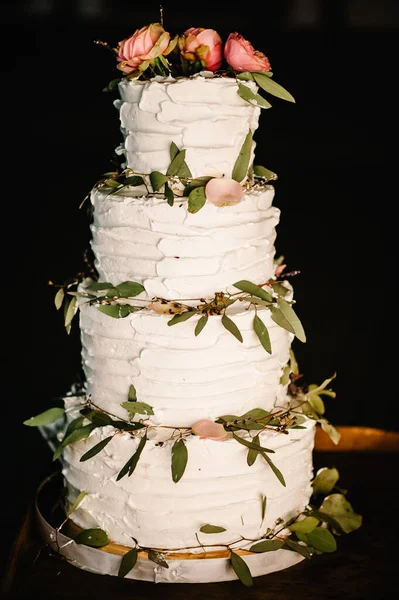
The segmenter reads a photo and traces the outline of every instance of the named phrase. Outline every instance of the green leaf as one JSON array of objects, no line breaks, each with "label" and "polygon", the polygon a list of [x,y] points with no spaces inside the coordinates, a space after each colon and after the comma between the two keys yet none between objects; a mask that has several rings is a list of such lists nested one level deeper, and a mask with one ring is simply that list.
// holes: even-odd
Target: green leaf
[{"label": "green leaf", "polygon": [[233,568],[236,574],[239,579],[245,586],[249,587],[253,585],[253,580],[248,566],[241,556],[240,556],[231,550],[230,553],[230,561]]},{"label": "green leaf", "polygon": [[244,100],[261,108],[270,108],[271,104],[264,98],[259,94],[253,92],[248,86],[238,83],[238,93],[240,97]]},{"label": "green leaf", "polygon": [[167,182],[166,181],[164,188],[164,193],[167,200],[167,202],[169,206],[173,206],[174,204],[174,194],[171,188],[169,187]]},{"label": "green leaf", "polygon": [[172,160],[166,172],[166,175],[171,177],[175,176],[179,176],[185,178],[191,178],[192,175],[185,161],[186,150],[183,149],[177,153]]},{"label": "green leaf", "polygon": [[77,300],[76,296],[72,297],[66,308],[64,319],[64,324],[66,329],[69,330],[70,328],[71,323],[77,311],[78,310],[76,304]]},{"label": "green leaf", "polygon": [[308,516],[303,519],[298,521],[297,521],[289,526],[289,529],[292,531],[304,533],[308,534],[319,525],[320,520],[312,516]]},{"label": "green leaf", "polygon": [[172,459],[171,463],[172,477],[173,481],[176,483],[180,480],[183,475],[186,468],[188,458],[188,454],[187,449],[185,443],[183,439],[179,439],[174,442],[172,449]]},{"label": "green leaf", "polygon": [[123,556],[120,564],[118,573],[118,577],[123,578],[133,569],[137,561],[138,556],[138,552],[136,548],[133,548],[125,554]]},{"label": "green leaf", "polygon": [[287,101],[295,103],[295,100],[291,94],[280,85],[267,76],[261,72],[252,72],[253,77],[258,86],[267,92],[274,96]]},{"label": "green leaf", "polygon": [[239,80],[250,81],[254,81],[254,79],[252,75],[252,72],[248,71],[245,71],[240,73],[235,77]]},{"label": "green leaf", "polygon": [[254,168],[254,174],[255,176],[264,178],[266,181],[273,180],[277,180],[278,178],[277,174],[266,168],[260,165],[254,165],[253,170]]},{"label": "green leaf", "polygon": [[326,495],[330,493],[334,488],[339,478],[339,473],[337,469],[333,468],[323,467],[317,471],[316,475],[312,483],[313,489],[313,494],[319,494]]},{"label": "green leaf", "polygon": [[128,395],[128,400],[131,402],[133,402],[137,400],[137,395],[135,387],[132,383],[129,388]]},{"label": "green leaf", "polygon": [[265,540],[252,546],[249,550],[252,552],[260,553],[272,551],[275,551],[283,547],[284,543],[282,540]]},{"label": "green leaf", "polygon": [[296,335],[299,340],[306,343],[306,337],[302,326],[296,314],[290,304],[283,298],[279,296],[277,300],[279,307],[270,306],[271,316],[274,322],[283,328]]},{"label": "green leaf", "polygon": [[162,554],[153,550],[149,550],[148,553],[148,559],[161,566],[165,568],[169,568],[169,566],[164,559]]},{"label": "green leaf", "polygon": [[74,502],[71,506],[66,513],[67,517],[69,517],[77,508],[80,504],[83,499],[87,494],[87,492],[85,491],[81,491]]},{"label": "green leaf", "polygon": [[107,535],[102,529],[98,528],[92,528],[80,532],[73,538],[76,543],[86,545],[92,547],[102,547],[108,544],[109,540]]},{"label": "green leaf", "polygon": [[239,436],[237,436],[233,431],[233,436],[236,441],[243,445],[247,447],[258,451],[261,452],[261,451],[270,453],[274,453],[274,450],[265,448],[256,443],[255,442],[256,437],[251,442]]},{"label": "green leaf", "polygon": [[300,554],[306,558],[311,560],[311,555],[307,547],[292,540],[286,537],[283,548],[294,551]]},{"label": "green leaf", "polygon": [[130,459],[126,463],[117,476],[116,481],[118,481],[122,478],[128,473],[129,478],[134,471],[137,465],[138,461],[146,443],[147,438],[145,434],[140,440],[136,451]]},{"label": "green leaf", "polygon": [[101,411],[93,410],[87,415],[86,415],[88,419],[98,427],[106,426],[108,425],[112,425],[113,421],[111,417],[107,414]]},{"label": "green leaf", "polygon": [[107,282],[92,282],[90,285],[86,286],[87,291],[88,290],[95,291],[100,291],[109,290],[109,289],[114,287],[111,283]]},{"label": "green leaf", "polygon": [[199,319],[195,328],[195,336],[198,336],[201,332],[205,326],[208,320],[208,316],[207,314],[203,314]]},{"label": "green leaf", "polygon": [[189,196],[190,193],[194,188],[199,187],[205,187],[208,182],[215,177],[211,176],[202,176],[196,178],[192,180],[185,186],[184,191],[183,193],[185,197]]},{"label": "green leaf", "polygon": [[175,157],[179,154],[180,151],[178,147],[175,142],[172,141],[170,145],[169,154],[170,152],[170,158],[171,162],[173,161]]},{"label": "green leaf", "polygon": [[265,516],[266,510],[267,498],[264,494],[262,497],[262,514],[261,512],[262,518],[262,522]]},{"label": "green leaf", "polygon": [[144,181],[142,177],[140,176],[130,176],[125,178],[123,182],[123,185],[136,186],[143,185],[144,183]]},{"label": "green leaf", "polygon": [[72,443],[77,443],[75,442],[81,441],[87,438],[90,434],[97,426],[91,423],[91,424],[78,428],[71,432],[68,436],[64,436],[64,437],[61,443],[62,448],[63,448]]},{"label": "green leaf", "polygon": [[158,171],[153,171],[149,176],[151,185],[154,192],[158,191],[168,180],[168,177],[167,177],[162,173]]},{"label": "green leaf", "polygon": [[192,214],[197,213],[204,205],[206,201],[205,188],[201,186],[202,187],[195,187],[190,193],[188,197],[188,212]]},{"label": "green leaf", "polygon": [[126,409],[129,413],[132,418],[135,414],[146,415],[155,415],[152,407],[146,403],[134,401],[132,402],[127,402],[121,403],[121,406]]},{"label": "green leaf", "polygon": [[57,292],[55,296],[54,301],[57,310],[59,310],[61,308],[65,295],[64,289],[62,288],[60,288]]},{"label": "green leaf", "polygon": [[270,354],[272,353],[270,338],[268,331],[262,320],[255,314],[253,323],[254,327],[254,330],[258,337],[264,349]]},{"label": "green leaf", "polygon": [[207,534],[211,534],[220,533],[225,531],[227,530],[223,527],[209,524],[205,524],[207,525],[203,525],[200,529],[201,532]]},{"label": "green leaf", "polygon": [[236,339],[242,343],[243,341],[242,335],[237,326],[231,319],[224,314],[221,320],[222,324]]},{"label": "green leaf", "polygon": [[[259,454],[259,450],[258,450],[254,448],[249,448],[247,456],[247,462],[248,466],[252,466],[255,462],[257,457]],[[260,442],[259,435],[258,433],[253,439],[254,443],[260,446]]]},{"label": "green leaf", "polygon": [[109,316],[118,319],[128,315],[124,315],[122,310],[123,306],[119,305],[101,304],[103,305],[100,305],[96,306],[97,310]]},{"label": "green leaf", "polygon": [[246,136],[238,157],[235,163],[232,173],[232,179],[240,183],[247,176],[251,153],[252,147],[252,133],[253,132],[249,131]]},{"label": "green leaf", "polygon": [[81,456],[80,461],[80,462],[84,462],[97,454],[113,439],[113,435],[112,435],[108,437],[107,437],[91,448],[91,449]]},{"label": "green leaf", "polygon": [[291,368],[289,364],[287,364],[284,368],[283,373],[280,379],[280,383],[283,387],[284,386],[288,384],[290,380],[290,376]]},{"label": "green leaf", "polygon": [[286,484],[283,476],[281,472],[274,464],[267,454],[266,455],[265,451],[261,451],[260,453],[261,455],[268,464],[280,482],[286,488]]},{"label": "green leaf", "polygon": [[327,528],[317,527],[310,532],[306,534],[310,545],[319,551],[325,553],[334,552],[337,548],[337,544],[335,539],[331,532]]},{"label": "green leaf", "polygon": [[325,498],[319,509],[319,513],[324,513],[334,519],[345,533],[348,533],[357,529],[362,525],[362,516],[354,512],[351,505],[342,494],[331,494]]},{"label": "green leaf", "polygon": [[125,431],[133,431],[145,428],[145,425],[141,423],[137,422],[128,422],[115,420],[114,422],[113,420],[113,426],[118,429]]},{"label": "green leaf", "polygon": [[121,297],[126,298],[135,297],[141,293],[145,291],[145,288],[139,283],[131,281],[126,281],[115,286],[119,293]]},{"label": "green leaf", "polygon": [[339,443],[341,436],[340,432],[330,423],[325,419],[320,419],[319,421],[323,430],[328,434],[333,443],[337,445]]},{"label": "green leaf", "polygon": [[183,322],[189,319],[197,313],[195,310],[189,310],[191,311],[186,311],[182,313],[178,314],[177,314],[171,319],[166,323],[170,326],[172,326],[178,323]]},{"label": "green leaf", "polygon": [[54,422],[64,415],[65,411],[63,408],[52,408],[43,412],[24,421],[23,424],[29,426],[33,427],[47,425]]},{"label": "green leaf", "polygon": [[289,290],[286,286],[281,283],[277,282],[274,282],[272,288],[273,286],[273,290],[280,296],[284,297],[288,294]]},{"label": "green leaf", "polygon": [[273,296],[268,292],[261,287],[249,281],[245,280],[241,280],[233,284],[233,286],[240,290],[250,294],[253,296],[260,298],[268,302],[273,302]]},{"label": "green leaf", "polygon": [[244,419],[251,419],[255,420],[264,419],[270,415],[270,412],[260,408],[255,408],[248,411],[243,415],[239,417],[239,420]]}]

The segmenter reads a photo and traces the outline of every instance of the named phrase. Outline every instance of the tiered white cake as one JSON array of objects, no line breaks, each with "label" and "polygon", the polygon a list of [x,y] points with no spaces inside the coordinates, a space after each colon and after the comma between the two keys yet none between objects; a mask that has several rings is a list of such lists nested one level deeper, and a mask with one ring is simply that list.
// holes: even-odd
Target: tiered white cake
[{"label": "tiered white cake", "polygon": [[[190,427],[202,420],[216,421],[224,415],[242,415],[255,409],[279,413],[289,405],[285,372],[294,335],[274,321],[268,305],[235,303],[228,312],[241,334],[242,342],[222,324],[222,313],[210,315],[201,335],[193,335],[201,314],[170,327],[171,314],[159,314],[159,301],[117,320],[99,310],[95,304],[80,302],[80,319],[83,367],[86,377],[86,392],[94,407],[115,419],[129,421],[129,411],[123,406],[133,388],[138,402],[151,406],[153,414],[135,416],[146,425],[141,430],[116,432],[114,425],[94,428],[87,438],[63,448],[63,471],[71,505],[83,489],[87,494],[69,518],[81,528],[101,528],[115,544],[149,550],[200,553],[219,547],[247,549],[277,522],[287,522],[305,509],[311,495],[314,420],[306,420],[300,428],[281,430],[277,427],[231,431],[222,440],[194,434]],[[193,306],[219,292],[238,293],[233,284],[245,280],[260,285],[275,280],[274,245],[280,210],[272,206],[274,189],[270,184],[247,182],[241,203],[219,207],[207,201],[199,212],[190,213],[187,198],[180,196],[170,207],[165,196],[142,186],[126,186],[116,191],[97,186],[90,195],[93,207],[92,242],[99,282],[110,282],[115,286],[127,281],[139,282],[144,289],[135,299],[136,303],[161,299]],[[240,98],[234,78],[209,76],[207,72],[190,79],[156,78],[149,81],[124,80],[119,85],[121,101],[117,102],[124,140],[125,168],[137,173],[166,172],[170,161],[170,144],[186,149],[185,159],[193,178],[208,176],[229,178],[248,132],[257,130],[260,109]],[[144,572],[136,566],[128,576],[161,581],[203,581],[235,579],[234,570],[223,560],[201,573],[200,561],[191,560],[171,571],[161,566]],[[282,569],[303,557],[283,548],[271,564],[264,555],[253,574]],[[283,482],[260,454],[250,467],[247,460],[249,447],[237,442],[237,436],[250,442],[257,433],[259,445],[268,449],[274,465],[283,476]],[[173,444],[182,439],[188,456],[183,475],[176,482],[171,469]],[[266,352],[253,326],[254,308],[270,334],[271,353]],[[145,435],[146,441],[132,474],[117,477],[136,451]],[[82,398],[72,396],[65,401],[70,421],[79,416]],[[112,439],[89,460],[80,460],[86,452],[112,435]],[[217,533],[201,533],[201,528],[208,524],[219,528]],[[256,145],[252,142],[251,165]]]}]

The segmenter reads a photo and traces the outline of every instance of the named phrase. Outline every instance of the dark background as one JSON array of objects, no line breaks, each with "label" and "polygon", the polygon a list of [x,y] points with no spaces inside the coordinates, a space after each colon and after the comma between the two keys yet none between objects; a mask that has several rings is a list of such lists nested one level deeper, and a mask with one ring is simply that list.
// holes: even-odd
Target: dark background
[{"label": "dark background", "polygon": [[[327,399],[327,417],[336,425],[357,425],[397,430],[396,341],[397,302],[396,289],[397,187],[393,175],[397,170],[396,93],[399,10],[396,1],[283,0],[258,3],[191,3],[163,2],[164,28],[174,34],[193,26],[215,28],[223,39],[236,30],[269,57],[276,80],[294,95],[297,104],[272,99],[273,108],[262,111],[257,140],[256,162],[278,173],[275,203],[281,210],[276,253],[285,255],[289,270],[300,270],[294,281],[298,312],[307,333],[307,344],[295,341],[293,347],[306,383],[320,383],[335,372],[337,399]],[[77,323],[68,337],[53,303],[54,293],[48,282],[62,283],[81,269],[89,238],[89,220],[79,205],[97,179],[110,169],[114,149],[121,140],[113,94],[102,93],[102,87],[119,75],[112,54],[92,42],[98,38],[113,46],[142,26],[159,20],[159,2],[16,0],[2,3],[3,85],[3,211],[3,380],[4,384],[2,437],[6,476],[2,494],[6,506],[13,506],[8,524],[9,541],[40,479],[52,468],[50,452],[37,431],[23,426],[22,421],[54,405],[54,397],[65,393],[80,375],[80,344]]]}]

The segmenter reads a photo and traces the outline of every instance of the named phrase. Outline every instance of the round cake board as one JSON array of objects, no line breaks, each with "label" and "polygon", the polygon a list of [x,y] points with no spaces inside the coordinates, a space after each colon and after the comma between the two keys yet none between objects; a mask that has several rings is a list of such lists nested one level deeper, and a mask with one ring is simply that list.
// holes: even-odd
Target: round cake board
[{"label": "round cake board", "polygon": [[[204,583],[230,581],[239,579],[230,563],[229,552],[226,548],[218,550],[197,553],[163,552],[162,554],[169,567],[163,567],[148,559],[148,552],[140,551],[134,567],[124,578],[159,583]],[[80,529],[69,520],[64,528],[69,535],[60,531],[51,523],[41,499],[44,494],[53,494],[52,507],[56,500],[54,496],[54,478],[60,474],[56,473],[43,481],[37,490],[35,505],[37,519],[41,536],[46,544],[56,553],[60,554],[76,567],[91,572],[104,575],[118,576],[122,556],[132,548],[111,542],[100,548],[96,548],[76,543],[71,535],[76,535]],[[237,549],[233,550],[244,559],[250,570],[252,577],[257,577],[288,568],[303,560],[304,556],[289,550],[281,549],[271,552],[257,553]]]}]

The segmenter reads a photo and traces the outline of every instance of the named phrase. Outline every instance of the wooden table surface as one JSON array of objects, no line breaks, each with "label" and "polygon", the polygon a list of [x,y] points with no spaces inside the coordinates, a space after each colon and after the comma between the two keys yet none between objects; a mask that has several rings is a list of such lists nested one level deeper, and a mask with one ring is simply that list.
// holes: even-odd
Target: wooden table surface
[{"label": "wooden table surface", "polygon": [[339,452],[326,450],[321,442],[314,454],[315,470],[323,466],[336,467],[340,474],[339,485],[348,490],[347,497],[355,511],[363,515],[363,525],[359,530],[338,538],[338,549],[334,553],[315,556],[283,571],[255,578],[253,587],[247,588],[238,581],[201,584],[159,584],[121,579],[107,575],[98,575],[78,569],[61,557],[52,554],[38,536],[33,509],[28,513],[15,541],[2,587],[2,598],[31,598],[35,595],[38,599],[69,598],[85,598],[131,600],[158,599],[195,600],[204,598],[218,600],[233,598],[257,600],[339,600],[385,600],[396,595],[399,585],[399,537],[398,518],[399,504],[398,449],[396,444],[383,449],[380,445],[370,449],[368,444],[363,448],[352,449],[350,440]]}]

